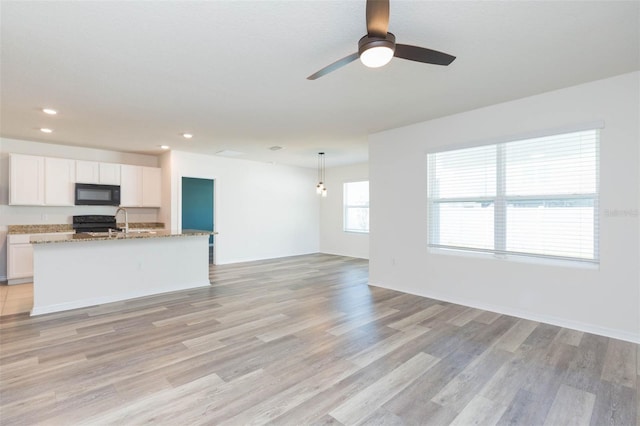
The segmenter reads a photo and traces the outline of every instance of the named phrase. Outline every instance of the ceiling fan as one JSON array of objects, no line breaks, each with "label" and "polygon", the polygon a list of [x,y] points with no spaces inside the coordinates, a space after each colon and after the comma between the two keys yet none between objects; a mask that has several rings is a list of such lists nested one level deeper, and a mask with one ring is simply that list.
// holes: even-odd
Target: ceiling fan
[{"label": "ceiling fan", "polygon": [[386,65],[394,56],[400,58],[424,63],[448,66],[456,57],[442,52],[420,47],[396,43],[394,34],[388,32],[389,12],[389,0],[367,0],[366,7],[366,18],[367,34],[358,41],[358,51],[335,62],[310,75],[307,79],[314,80],[340,68],[359,58],[366,67],[376,68]]}]

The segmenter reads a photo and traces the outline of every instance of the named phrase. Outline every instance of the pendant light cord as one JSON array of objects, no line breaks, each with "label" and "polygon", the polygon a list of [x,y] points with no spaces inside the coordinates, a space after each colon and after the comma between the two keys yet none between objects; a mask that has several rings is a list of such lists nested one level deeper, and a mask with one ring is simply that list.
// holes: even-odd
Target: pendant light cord
[{"label": "pendant light cord", "polygon": [[318,194],[323,194],[321,195],[326,196],[326,185],[324,181],[325,179],[325,153],[321,151],[318,155],[317,163],[318,169],[317,168],[318,183],[316,187],[318,191]]}]

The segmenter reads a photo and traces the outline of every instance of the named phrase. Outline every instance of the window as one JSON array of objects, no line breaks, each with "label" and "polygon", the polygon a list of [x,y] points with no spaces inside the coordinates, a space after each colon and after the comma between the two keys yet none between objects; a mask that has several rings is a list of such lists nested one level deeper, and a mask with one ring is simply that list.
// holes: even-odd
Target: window
[{"label": "window", "polygon": [[598,263],[599,258],[598,247],[598,186],[599,130],[589,130],[565,134],[428,154],[429,247],[485,252],[503,255],[521,255]]},{"label": "window", "polygon": [[349,182],[344,184],[344,232],[358,232],[369,233],[369,181],[361,181],[359,182]]}]

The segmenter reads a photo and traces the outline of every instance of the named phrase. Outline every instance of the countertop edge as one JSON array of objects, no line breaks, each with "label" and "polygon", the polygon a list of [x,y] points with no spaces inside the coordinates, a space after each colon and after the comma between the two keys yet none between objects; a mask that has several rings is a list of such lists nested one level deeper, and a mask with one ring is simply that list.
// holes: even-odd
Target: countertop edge
[{"label": "countertop edge", "polygon": [[[52,234],[68,232],[74,232],[73,224],[38,224],[36,225],[7,225],[7,235],[34,234]],[[165,228],[164,223],[158,222],[132,222],[128,224],[130,229],[143,229],[164,230]],[[123,228],[125,224],[118,222],[118,227]]]},{"label": "countertop edge", "polygon": [[208,236],[218,234],[210,231],[188,230],[180,232],[176,232],[161,230],[157,230],[159,231],[139,233],[134,232],[125,234],[119,233],[112,236],[93,236],[86,234],[65,234],[41,236],[42,237],[35,236],[30,239],[30,243],[35,245],[65,243],[76,243],[100,241],[117,241],[162,238],[202,236]]}]

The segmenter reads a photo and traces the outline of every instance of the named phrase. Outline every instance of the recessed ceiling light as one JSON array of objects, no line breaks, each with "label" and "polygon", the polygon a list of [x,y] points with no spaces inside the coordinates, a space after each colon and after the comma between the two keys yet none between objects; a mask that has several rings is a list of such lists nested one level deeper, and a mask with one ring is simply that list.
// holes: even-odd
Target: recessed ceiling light
[{"label": "recessed ceiling light", "polygon": [[164,150],[166,150],[170,149],[170,146],[166,145],[161,145],[160,148]]},{"label": "recessed ceiling light", "polygon": [[46,128],[40,128],[40,131],[44,133],[52,133],[53,131],[52,129]]},{"label": "recessed ceiling light", "polygon": [[56,115],[57,113],[57,111],[53,109],[47,108],[45,108],[41,111],[49,115]]},{"label": "recessed ceiling light", "polygon": [[187,139],[191,139],[193,136],[193,134],[187,133],[183,133],[182,136]]},{"label": "recessed ceiling light", "polygon": [[272,151],[277,151],[283,149],[283,147],[279,146],[273,146],[268,149]]}]

